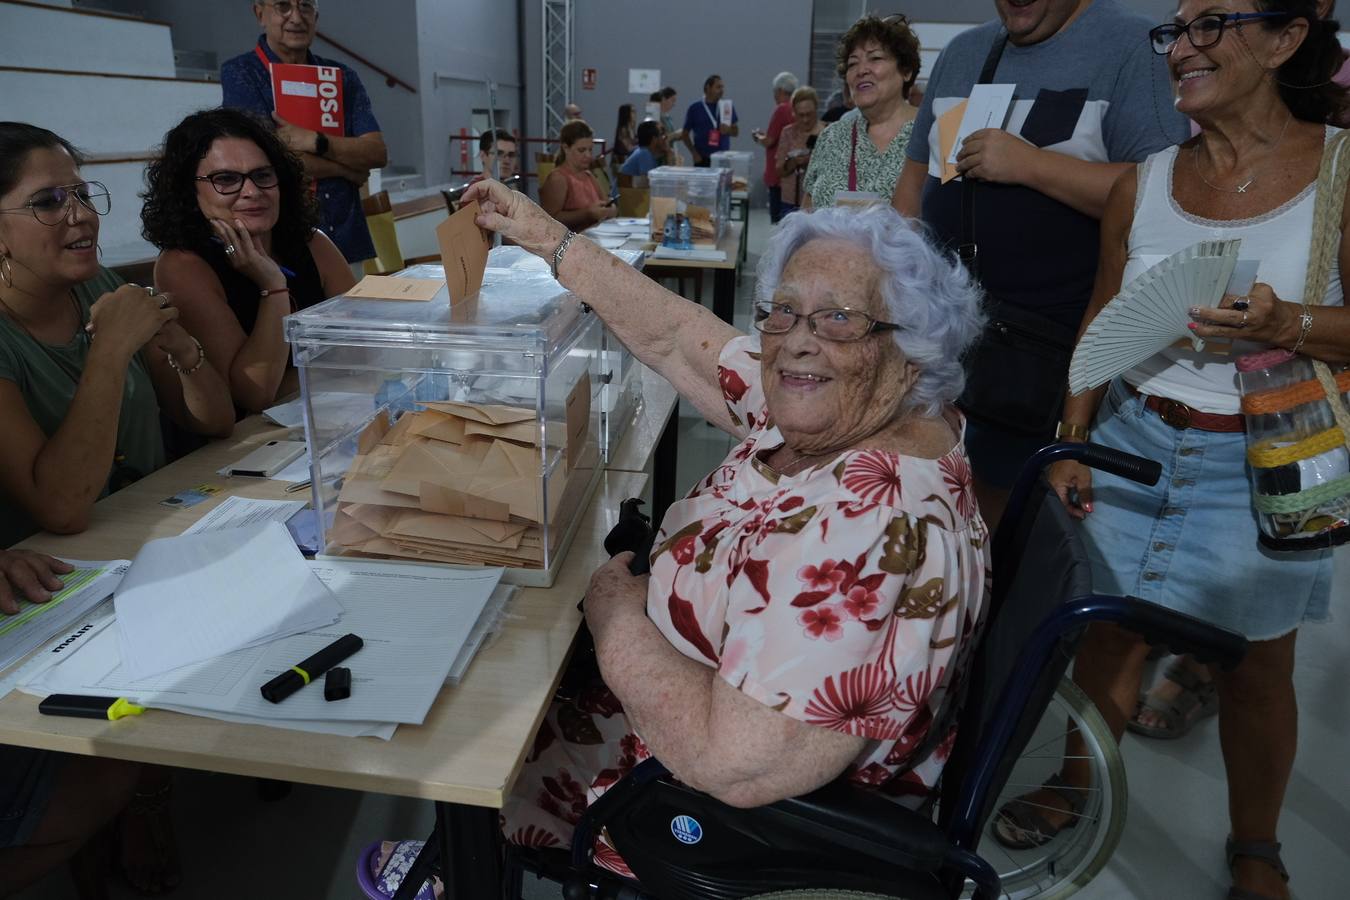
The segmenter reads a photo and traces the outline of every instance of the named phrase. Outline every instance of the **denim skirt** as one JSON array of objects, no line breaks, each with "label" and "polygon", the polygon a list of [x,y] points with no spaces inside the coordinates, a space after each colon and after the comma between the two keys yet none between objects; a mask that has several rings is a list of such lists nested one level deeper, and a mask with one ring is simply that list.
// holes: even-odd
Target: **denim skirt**
[{"label": "denim skirt", "polygon": [[1246,435],[1172,428],[1146,406],[1119,378],[1113,382],[1099,412],[1091,440],[1160,462],[1163,474],[1154,487],[1093,470],[1093,511],[1085,519],[1084,538],[1093,568],[1094,586],[1099,592],[1139,597],[1244,635],[1251,640],[1268,640],[1286,635],[1304,623],[1328,620],[1333,572],[1333,550],[1275,553],[1260,546],[1246,454]]}]

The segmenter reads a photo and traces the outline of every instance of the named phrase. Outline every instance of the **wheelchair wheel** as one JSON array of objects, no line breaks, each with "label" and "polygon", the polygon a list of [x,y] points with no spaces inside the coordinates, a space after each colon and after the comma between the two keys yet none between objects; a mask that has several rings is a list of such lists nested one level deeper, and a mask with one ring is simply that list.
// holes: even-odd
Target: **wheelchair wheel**
[{"label": "wheelchair wheel", "polygon": [[[1127,801],[1127,781],[1119,748],[1103,718],[1088,697],[1066,676],[1060,683],[1034,735],[1013,768],[999,797],[977,852],[999,872],[1006,900],[1056,900],[1072,895],[1098,874],[1115,850],[1124,826]],[[1061,766],[1066,735],[1076,731],[1083,738],[1092,781],[1085,791],[1086,804],[1078,824],[1061,832],[1044,846],[1026,850],[1012,850],[1000,844],[991,832],[998,810],[1007,802],[1038,787]]]}]

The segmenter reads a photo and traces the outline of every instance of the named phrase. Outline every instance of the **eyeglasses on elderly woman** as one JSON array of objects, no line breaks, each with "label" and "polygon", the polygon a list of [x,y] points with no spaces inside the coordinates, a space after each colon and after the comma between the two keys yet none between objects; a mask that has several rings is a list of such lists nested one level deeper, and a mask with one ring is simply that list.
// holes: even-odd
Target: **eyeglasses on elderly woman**
[{"label": "eyeglasses on elderly woman", "polygon": [[1182,35],[1186,34],[1193,48],[1202,49],[1216,44],[1221,40],[1226,23],[1240,23],[1247,20],[1257,20],[1271,18],[1289,18],[1288,12],[1259,12],[1255,13],[1209,13],[1198,16],[1186,24],[1172,23],[1160,25],[1150,30],[1149,35],[1153,52],[1159,55],[1168,55]]},{"label": "eyeglasses on elderly woman", "polygon": [[42,224],[55,227],[67,218],[76,201],[81,205],[100,216],[105,215],[110,211],[111,200],[108,190],[102,183],[91,181],[42,189],[34,194],[28,202],[18,207],[0,209],[0,213],[14,213],[29,212]]},{"label": "eyeglasses on elderly woman", "polygon": [[781,303],[761,302],[754,306],[754,327],[765,334],[783,334],[792,330],[800,319],[805,319],[813,335],[834,342],[855,342],[863,339],[873,332],[900,330],[902,325],[878,320],[862,312],[845,308],[826,308],[807,314],[796,313],[790,306]]}]

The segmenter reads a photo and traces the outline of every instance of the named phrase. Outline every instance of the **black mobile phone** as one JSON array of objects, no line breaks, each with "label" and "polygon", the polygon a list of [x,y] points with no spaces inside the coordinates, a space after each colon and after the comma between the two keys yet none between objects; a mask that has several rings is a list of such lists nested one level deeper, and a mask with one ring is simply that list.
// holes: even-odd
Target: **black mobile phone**
[{"label": "black mobile phone", "polygon": [[611,197],[602,205],[607,206],[613,206],[617,201],[618,197]]}]

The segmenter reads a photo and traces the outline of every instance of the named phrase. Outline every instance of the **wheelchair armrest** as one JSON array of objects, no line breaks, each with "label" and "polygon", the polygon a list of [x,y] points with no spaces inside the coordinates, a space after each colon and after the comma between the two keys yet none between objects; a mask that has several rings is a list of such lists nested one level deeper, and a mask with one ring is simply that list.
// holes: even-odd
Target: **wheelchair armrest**
[{"label": "wheelchair armrest", "polygon": [[802,831],[828,839],[833,843],[844,843],[881,860],[898,864],[917,871],[936,872],[946,865],[951,843],[941,829],[929,818],[841,777],[808,794],[779,801],[761,808],[763,814],[789,820]]},{"label": "wheelchair armrest", "polygon": [[1216,664],[1229,671],[1240,662],[1247,650],[1247,641],[1243,636],[1182,613],[1133,597],[1114,597],[1096,596],[1079,600],[1074,603],[1096,608],[1087,613],[1088,618],[1115,622],[1141,635],[1148,643],[1165,647],[1174,654],[1192,654],[1199,662]]}]

